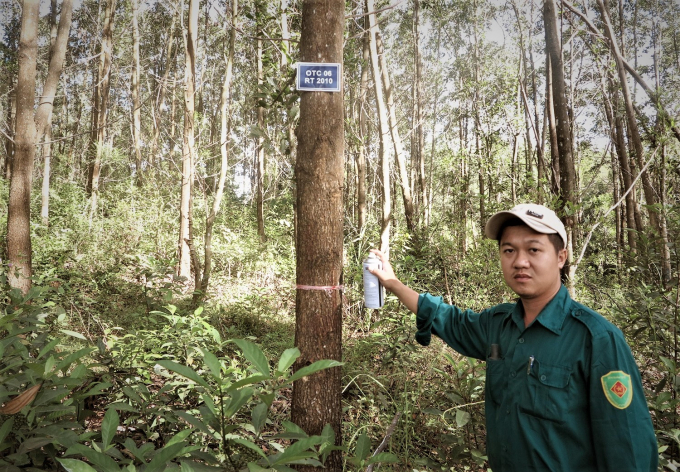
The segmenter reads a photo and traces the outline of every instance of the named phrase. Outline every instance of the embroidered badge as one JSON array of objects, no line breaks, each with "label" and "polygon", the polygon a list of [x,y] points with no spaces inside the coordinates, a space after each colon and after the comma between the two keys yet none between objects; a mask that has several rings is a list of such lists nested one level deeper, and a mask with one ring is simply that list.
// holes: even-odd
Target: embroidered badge
[{"label": "embroidered badge", "polygon": [[627,374],[621,371],[613,371],[601,377],[601,381],[605,396],[610,403],[615,407],[619,409],[626,409],[630,404],[633,397],[633,390],[630,375]]}]

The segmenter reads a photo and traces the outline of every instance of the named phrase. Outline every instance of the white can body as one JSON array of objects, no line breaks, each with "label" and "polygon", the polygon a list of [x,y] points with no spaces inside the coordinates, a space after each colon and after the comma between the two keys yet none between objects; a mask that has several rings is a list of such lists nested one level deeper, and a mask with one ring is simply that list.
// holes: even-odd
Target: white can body
[{"label": "white can body", "polygon": [[382,263],[379,258],[372,254],[363,262],[364,303],[366,308],[377,309],[382,308],[384,304],[384,289],[378,278],[367,270],[370,268],[375,268],[382,269]]}]

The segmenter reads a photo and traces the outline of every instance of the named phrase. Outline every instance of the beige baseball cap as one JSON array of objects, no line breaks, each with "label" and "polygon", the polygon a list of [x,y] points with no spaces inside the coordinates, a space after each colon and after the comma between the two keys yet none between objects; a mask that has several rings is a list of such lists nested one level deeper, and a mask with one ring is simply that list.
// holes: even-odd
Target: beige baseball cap
[{"label": "beige baseball cap", "polygon": [[505,222],[514,218],[519,218],[528,226],[539,233],[550,234],[556,233],[560,235],[566,247],[567,243],[567,239],[565,227],[554,211],[542,205],[534,204],[520,204],[507,211],[502,211],[495,214],[487,221],[485,228],[485,233],[488,238],[496,240],[498,239],[500,229]]}]

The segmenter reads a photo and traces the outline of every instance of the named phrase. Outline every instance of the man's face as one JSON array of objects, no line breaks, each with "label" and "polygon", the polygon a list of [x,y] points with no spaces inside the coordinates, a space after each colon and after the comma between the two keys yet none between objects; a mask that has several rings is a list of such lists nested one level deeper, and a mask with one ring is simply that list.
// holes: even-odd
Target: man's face
[{"label": "man's face", "polygon": [[501,265],[505,281],[512,290],[523,299],[539,298],[543,296],[553,296],[561,286],[560,269],[564,266],[568,252],[563,249],[558,253],[546,234],[539,233],[528,227],[528,226],[508,226],[503,232],[500,244]]}]

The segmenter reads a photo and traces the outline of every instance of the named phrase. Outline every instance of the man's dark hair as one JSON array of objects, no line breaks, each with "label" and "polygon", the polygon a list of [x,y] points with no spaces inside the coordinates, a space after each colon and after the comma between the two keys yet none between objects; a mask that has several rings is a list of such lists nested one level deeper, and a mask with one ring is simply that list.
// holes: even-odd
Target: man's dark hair
[{"label": "man's dark hair", "polygon": [[[526,226],[529,227],[524,221],[519,218],[515,217],[509,219],[504,222],[499,230],[497,237],[499,248],[501,243],[501,239],[504,231],[507,227]],[[547,235],[550,241],[554,247],[557,254],[558,252],[565,248],[564,241],[558,233],[551,233]]]}]

